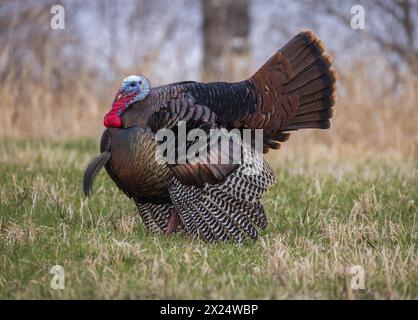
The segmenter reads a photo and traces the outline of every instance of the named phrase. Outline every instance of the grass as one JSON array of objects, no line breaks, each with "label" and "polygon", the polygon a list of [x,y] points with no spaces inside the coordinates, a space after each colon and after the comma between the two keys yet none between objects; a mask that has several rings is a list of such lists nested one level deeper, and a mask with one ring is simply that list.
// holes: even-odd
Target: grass
[{"label": "grass", "polygon": [[[34,298],[51,299],[100,298],[227,298],[298,299],[312,298],[351,299],[418,299],[417,211],[418,191],[418,109],[417,76],[407,70],[399,75],[400,85],[395,88],[389,82],[393,74],[385,55],[372,54],[348,60],[338,56],[338,43],[328,43],[341,78],[338,82],[338,102],[330,131],[293,134],[282,150],[269,155],[269,160],[277,171],[277,183],[264,198],[269,224],[257,243],[210,245],[179,235],[168,238],[146,232],[132,202],[121,193],[103,172],[97,180],[93,197],[87,201],[81,192],[82,173],[88,160],[97,153],[98,141],[91,140],[102,128],[102,118],[123,78],[139,69],[156,85],[167,65],[159,60],[157,52],[145,48],[147,55],[134,60],[134,66],[122,66],[114,59],[107,61],[106,75],[90,65],[91,52],[84,47],[77,32],[51,32],[49,25],[50,13],[42,5],[19,5],[15,14],[2,17],[5,27],[0,32],[6,40],[0,51],[1,60],[0,111],[2,118],[0,129],[0,298],[11,299]],[[351,290],[350,267],[361,264],[365,272],[365,290]],[[58,263],[65,268],[65,290],[52,290],[50,268]],[[243,74],[234,80],[239,81],[250,75]],[[249,68],[254,71],[260,66],[251,64]],[[178,52],[170,59],[176,64]],[[79,48],[69,55],[66,49]],[[185,65],[179,63],[182,73]]]},{"label": "grass", "polygon": [[[418,161],[382,156],[341,158],[334,154],[320,152],[304,154],[292,148],[274,153],[269,159],[277,171],[277,183],[264,198],[270,224],[257,243],[209,245],[178,234],[170,238],[149,233],[144,229],[133,203],[118,190],[104,172],[96,180],[94,197],[85,201],[81,188],[82,172],[86,163],[97,151],[96,142],[91,140],[59,142],[47,140],[26,140],[2,139],[0,145],[0,299],[93,299],[129,298],[150,299],[154,298],[247,299],[329,299],[418,299],[417,221],[418,183]],[[50,286],[52,275],[48,271],[57,263],[65,268],[65,290],[53,290]],[[365,290],[352,290],[350,284],[352,275],[348,269],[354,265],[361,265],[365,272]]]}]

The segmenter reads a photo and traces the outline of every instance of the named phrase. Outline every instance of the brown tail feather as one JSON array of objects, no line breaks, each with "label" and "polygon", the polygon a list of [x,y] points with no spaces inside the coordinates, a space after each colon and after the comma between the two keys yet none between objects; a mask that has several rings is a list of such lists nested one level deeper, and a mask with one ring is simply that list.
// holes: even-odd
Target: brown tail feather
[{"label": "brown tail feather", "polygon": [[332,58],[325,52],[325,47],[320,39],[312,31],[306,31],[299,34],[284,47],[281,51],[285,58],[290,59],[290,64],[292,77],[285,85],[285,93],[298,96],[299,104],[294,116],[287,127],[283,131],[310,128],[326,129],[330,127],[329,119],[333,116],[332,107],[335,103],[336,97],[335,93],[337,76],[336,71],[331,67],[332,63]]},{"label": "brown tail feather", "polygon": [[332,109],[328,108],[329,109],[324,109],[319,111],[315,111],[303,114],[297,116],[291,124],[295,125],[299,123],[303,123],[321,121],[325,119],[329,119],[332,117],[333,113]]},{"label": "brown tail feather", "polygon": [[335,96],[329,96],[315,100],[311,102],[308,102],[304,104],[299,106],[300,112],[297,114],[302,115],[305,113],[308,113],[313,112],[317,110],[326,110],[332,108],[332,107],[335,103]]},{"label": "brown tail feather", "polygon": [[257,110],[263,112],[269,111],[280,116],[270,117],[274,120],[264,123],[265,137],[265,148],[279,148],[283,132],[309,128],[326,129],[330,127],[329,119],[333,116],[332,108],[336,101],[336,87],[337,73],[332,67],[332,58],[327,53],[321,40],[311,31],[306,31],[298,34],[264,64],[251,79],[255,84],[260,95],[263,99],[263,105]]},{"label": "brown tail feather", "polygon": [[331,125],[330,120],[322,120],[320,121],[310,122],[306,122],[291,124],[288,128],[287,126],[287,130],[292,131],[290,130],[307,129],[329,129]]},{"label": "brown tail feather", "polygon": [[310,102],[314,102],[320,99],[329,97],[328,98],[334,103],[336,102],[336,94],[335,92],[336,88],[335,84],[321,90],[310,95],[303,96],[299,98],[300,106],[302,106]]}]

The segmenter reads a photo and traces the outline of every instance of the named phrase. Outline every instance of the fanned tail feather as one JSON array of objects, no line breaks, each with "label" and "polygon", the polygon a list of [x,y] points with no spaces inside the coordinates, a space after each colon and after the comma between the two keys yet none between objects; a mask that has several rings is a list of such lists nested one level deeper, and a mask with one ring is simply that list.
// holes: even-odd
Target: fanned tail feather
[{"label": "fanned tail feather", "polygon": [[284,131],[289,130],[296,130],[304,128],[315,128],[326,129],[330,127],[330,123],[329,119],[333,116],[332,107],[336,103],[335,85],[337,78],[337,73],[332,67],[332,58],[326,53],[324,44],[312,31],[306,31],[300,33],[286,45],[280,51],[289,63],[291,72],[290,78],[284,86],[284,93],[290,95],[294,95],[298,98],[299,103],[295,116]]},{"label": "fanned tail feather", "polygon": [[[330,120],[333,115],[332,108],[336,102],[336,86],[337,74],[332,65],[332,58],[326,51],[323,42],[311,31],[305,31],[299,33],[274,55],[250,78],[256,85],[259,96],[264,99],[257,112],[267,115],[266,110],[270,111],[269,121],[265,121],[263,127],[265,131],[264,142],[264,152],[268,152],[269,148],[278,149],[281,143],[288,139],[289,131],[308,128],[327,129],[331,126]],[[275,114],[284,114],[285,116],[277,118]]]}]

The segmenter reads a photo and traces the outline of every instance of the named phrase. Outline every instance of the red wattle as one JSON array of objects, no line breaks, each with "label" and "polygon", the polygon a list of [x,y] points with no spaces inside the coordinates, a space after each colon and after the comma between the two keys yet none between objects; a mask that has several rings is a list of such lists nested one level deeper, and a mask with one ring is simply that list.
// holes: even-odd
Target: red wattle
[{"label": "red wattle", "polygon": [[116,127],[118,128],[122,126],[122,120],[119,114],[121,114],[124,110],[129,101],[131,100],[134,95],[134,94],[130,93],[132,94],[127,94],[123,95],[117,100],[112,104],[112,107],[110,111],[104,116],[104,120],[103,122],[105,127]]},{"label": "red wattle", "polygon": [[108,128],[111,127],[116,127],[118,128],[122,126],[122,121],[120,117],[116,114],[112,112],[110,112],[104,116],[104,126]]}]

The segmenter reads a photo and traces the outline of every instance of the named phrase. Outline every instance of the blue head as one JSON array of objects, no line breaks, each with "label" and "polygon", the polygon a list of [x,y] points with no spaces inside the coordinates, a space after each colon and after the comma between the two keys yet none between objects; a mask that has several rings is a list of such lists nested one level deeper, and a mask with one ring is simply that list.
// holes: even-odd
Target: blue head
[{"label": "blue head", "polygon": [[144,77],[139,75],[131,75],[123,80],[118,96],[121,94],[125,96],[130,96],[134,97],[127,103],[131,104],[144,99],[147,95],[149,93],[150,87],[148,80]]},{"label": "blue head", "polygon": [[128,106],[136,102],[143,100],[148,94],[150,90],[150,85],[148,81],[145,77],[138,75],[133,75],[124,79],[120,88],[113,103],[110,111],[105,115],[104,120],[104,125],[107,127],[120,127],[122,124],[121,116]]}]

